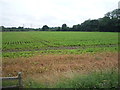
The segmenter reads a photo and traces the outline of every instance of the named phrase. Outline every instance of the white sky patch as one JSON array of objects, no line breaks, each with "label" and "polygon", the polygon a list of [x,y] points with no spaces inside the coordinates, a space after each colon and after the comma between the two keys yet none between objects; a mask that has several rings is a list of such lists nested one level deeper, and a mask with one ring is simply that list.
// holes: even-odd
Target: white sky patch
[{"label": "white sky patch", "polygon": [[0,25],[1,25],[9,27],[17,26],[16,27],[25,25],[23,26],[28,27],[40,28],[44,25],[48,25],[50,27],[55,27],[60,26],[65,23],[70,27],[71,27],[74,25],[79,24],[83,22],[88,19],[97,19],[103,17],[105,13],[106,13],[113,10],[118,8],[118,4],[119,0],[0,0],[0,5],[1,11],[0,18],[1,20]]}]

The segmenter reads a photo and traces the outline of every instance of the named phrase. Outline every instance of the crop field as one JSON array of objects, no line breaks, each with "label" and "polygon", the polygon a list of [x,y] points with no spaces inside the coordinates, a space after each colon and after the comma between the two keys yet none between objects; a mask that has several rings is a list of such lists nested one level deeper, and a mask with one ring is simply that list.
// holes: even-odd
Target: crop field
[{"label": "crop field", "polygon": [[[118,57],[119,49],[118,47],[119,43],[118,36],[119,38],[118,33],[110,32],[48,32],[43,32],[45,31],[38,32],[33,31],[29,32],[2,32],[2,68],[3,72],[2,75],[5,76],[15,76],[19,71],[22,72],[24,85],[26,87],[37,88],[41,87],[44,88],[55,87],[59,88],[63,87],[72,88],[79,88],[83,87],[84,88],[89,87],[93,88],[94,87],[112,87],[118,87],[117,75],[119,74],[117,73],[118,67]],[[110,73],[105,73],[105,72],[109,72]],[[89,79],[92,78],[92,80]],[[88,76],[83,76],[86,75]]]},{"label": "crop field", "polygon": [[79,53],[78,54],[86,52],[104,51],[113,50],[117,50],[118,48],[118,33],[100,32],[3,32],[2,35],[2,45],[3,57],[15,57],[28,56],[33,55],[37,53],[45,53],[43,54],[50,53],[54,53],[59,54],[57,53],[68,54],[75,54]]}]

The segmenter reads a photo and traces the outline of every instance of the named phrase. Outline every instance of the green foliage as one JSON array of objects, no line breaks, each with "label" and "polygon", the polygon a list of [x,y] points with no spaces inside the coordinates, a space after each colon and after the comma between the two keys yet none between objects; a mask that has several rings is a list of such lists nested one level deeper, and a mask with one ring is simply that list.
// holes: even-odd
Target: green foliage
[{"label": "green foliage", "polygon": [[45,31],[49,30],[49,27],[46,25],[45,24],[42,28],[43,31]]},{"label": "green foliage", "polygon": [[112,71],[106,71],[102,72],[104,71],[98,72],[94,72],[87,75],[83,75],[75,76],[74,78],[62,81],[58,83],[57,83],[55,87],[60,88],[118,88],[119,84],[118,86],[118,72],[116,71],[110,70]]},{"label": "green foliage", "polygon": [[111,51],[118,51],[118,33],[113,33],[105,32],[107,33],[99,32],[3,32],[3,36],[2,47],[3,52],[2,53],[3,57],[27,57],[39,54],[73,54],[90,53],[100,52]]},{"label": "green foliage", "polygon": [[99,27],[99,21],[97,20],[87,20],[81,24],[81,26],[80,30],[85,31],[99,31],[98,25]]},{"label": "green foliage", "polygon": [[77,88],[75,89],[80,88],[92,88],[96,89],[101,88],[112,88],[110,89],[118,88],[120,86],[118,82],[118,71],[116,70],[107,70],[105,71],[100,71],[92,72],[88,74],[79,74],[79,73],[74,75],[74,77],[70,78],[66,78],[64,77],[60,78],[60,80],[53,84],[50,83],[40,82],[37,81],[37,82],[32,79],[28,79],[25,81],[24,82],[24,86],[28,88]]},{"label": "green foliage", "polygon": [[36,82],[32,79],[28,78],[26,81],[22,81],[24,82],[24,87],[27,88],[45,88],[48,87],[42,84],[43,83]]},{"label": "green foliage", "polygon": [[18,85],[18,80],[3,80],[2,82],[2,86],[5,87],[9,86],[13,86],[17,85],[18,87],[19,83]]},{"label": "green foliage", "polygon": [[114,18],[110,19],[109,17],[103,17],[105,18],[100,18],[99,21],[99,30],[103,32],[119,32],[119,26],[120,28],[119,21],[117,18]]},{"label": "green foliage", "polygon": [[62,27],[62,31],[67,31],[68,29],[67,25],[65,24],[63,24]]}]

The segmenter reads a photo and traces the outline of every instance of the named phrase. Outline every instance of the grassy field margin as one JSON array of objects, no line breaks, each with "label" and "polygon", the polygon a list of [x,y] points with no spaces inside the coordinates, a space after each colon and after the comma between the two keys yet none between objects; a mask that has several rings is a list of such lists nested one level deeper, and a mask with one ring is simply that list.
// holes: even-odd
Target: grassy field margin
[{"label": "grassy field margin", "polygon": [[59,81],[54,84],[48,83],[43,83],[37,82],[31,79],[29,79],[26,81],[25,82],[25,87],[28,88],[118,88],[120,85],[118,82],[118,70],[102,70],[104,71],[99,71],[93,72],[86,74],[82,74],[81,76],[78,72],[78,74],[73,74],[75,75],[71,78],[66,78],[62,77]]}]

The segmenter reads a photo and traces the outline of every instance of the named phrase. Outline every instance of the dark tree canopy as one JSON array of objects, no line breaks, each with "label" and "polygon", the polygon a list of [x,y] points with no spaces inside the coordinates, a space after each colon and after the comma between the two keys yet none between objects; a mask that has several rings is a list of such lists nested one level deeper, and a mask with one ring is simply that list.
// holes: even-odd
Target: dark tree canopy
[{"label": "dark tree canopy", "polygon": [[90,32],[92,31],[107,32],[120,32],[120,9],[115,9],[115,10],[108,12],[104,15],[104,17],[97,19],[92,19],[94,20],[88,19],[90,20],[85,20],[83,23],[75,25],[74,24],[72,28],[71,26],[71,28],[66,25],[68,24],[62,24],[62,26],[60,27],[49,27],[46,25],[45,25],[41,28],[37,29],[31,28],[24,28],[19,26],[18,28],[16,27],[7,28],[3,26],[1,26],[3,32],[4,31],[86,31]]},{"label": "dark tree canopy", "polygon": [[62,31],[67,31],[68,29],[67,25],[65,24],[63,24],[62,27]]},{"label": "dark tree canopy", "polygon": [[46,25],[45,24],[42,28],[43,31],[45,31],[49,30],[49,27]]},{"label": "dark tree canopy", "polygon": [[112,11],[105,14],[105,17],[109,17],[111,19],[115,18],[120,19],[120,9],[116,9]]}]

